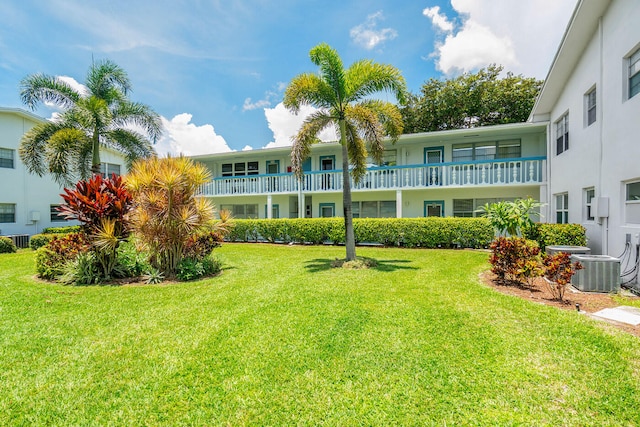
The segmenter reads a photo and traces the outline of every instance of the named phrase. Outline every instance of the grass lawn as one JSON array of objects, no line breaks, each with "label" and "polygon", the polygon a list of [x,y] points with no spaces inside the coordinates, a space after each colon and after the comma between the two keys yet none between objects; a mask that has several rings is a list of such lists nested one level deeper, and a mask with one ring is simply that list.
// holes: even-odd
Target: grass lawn
[{"label": "grass lawn", "polygon": [[357,254],[378,259],[379,267],[368,270],[338,270],[329,268],[332,259],[344,256],[344,247],[324,247],[227,244],[216,251],[226,267],[223,275],[199,282],[162,285],[68,287],[34,281],[33,252],[0,255],[0,425],[343,425],[566,425],[571,426],[640,425],[640,339],[572,312],[535,304],[495,292],[479,283],[478,272],[488,268],[486,252],[360,248]]}]

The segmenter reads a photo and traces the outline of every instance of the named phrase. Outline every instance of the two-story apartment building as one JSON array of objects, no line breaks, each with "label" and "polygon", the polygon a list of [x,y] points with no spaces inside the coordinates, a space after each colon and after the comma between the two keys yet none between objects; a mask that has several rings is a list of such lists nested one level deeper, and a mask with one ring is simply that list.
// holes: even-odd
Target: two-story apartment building
[{"label": "two-story apartment building", "polygon": [[[354,217],[476,216],[478,207],[488,202],[529,196],[538,199],[546,197],[546,123],[523,123],[517,124],[459,130],[403,135],[395,145],[388,144],[382,165],[370,163],[365,176],[359,183],[352,183],[352,193]],[[214,179],[202,189],[203,196],[208,197],[221,209],[228,209],[237,218],[273,218],[330,217],[342,215],[342,189],[341,152],[339,143],[322,143],[314,146],[311,155],[304,165],[305,175],[300,182],[291,172],[290,147],[197,156],[193,159],[205,164],[211,171]]]},{"label": "two-story apartment building", "polygon": [[586,227],[590,246],[595,253],[619,256],[629,241],[633,247],[639,242],[640,224],[640,25],[640,3],[632,0],[580,0],[577,5],[530,117],[531,122],[550,123],[547,132],[547,146],[549,194],[546,219],[551,222],[581,223]]},{"label": "two-story apartment building", "polygon": [[[60,195],[64,190],[49,176],[39,177],[28,172],[19,157],[18,150],[20,142],[24,134],[34,126],[46,120],[22,109],[10,108],[0,108],[0,235],[31,235],[39,233],[46,227],[76,224],[60,216],[55,208],[63,201]],[[100,154],[104,162],[101,166],[106,173],[118,173],[125,172],[123,157],[113,152],[106,151]]]}]

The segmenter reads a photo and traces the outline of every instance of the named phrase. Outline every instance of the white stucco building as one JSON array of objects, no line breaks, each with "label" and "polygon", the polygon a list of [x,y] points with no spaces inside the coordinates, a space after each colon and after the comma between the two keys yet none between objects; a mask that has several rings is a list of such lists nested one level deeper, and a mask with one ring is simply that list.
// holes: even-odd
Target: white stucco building
[{"label": "white stucco building", "polygon": [[[23,134],[37,124],[46,120],[25,110],[14,108],[0,108],[0,235],[31,235],[39,233],[46,227],[71,225],[77,222],[66,221],[57,214],[55,207],[62,203],[60,195],[64,190],[49,176],[40,177],[28,173],[18,154],[19,145]],[[124,163],[123,157],[111,152],[100,153],[107,171],[120,173]]]},{"label": "white stucco building", "polygon": [[628,239],[633,247],[638,242],[640,230],[640,25],[640,2],[633,0],[580,0],[577,5],[530,117],[531,122],[549,123],[547,134],[548,200],[546,219],[550,222],[566,222],[583,224],[587,230],[589,245],[595,253],[620,256]]}]

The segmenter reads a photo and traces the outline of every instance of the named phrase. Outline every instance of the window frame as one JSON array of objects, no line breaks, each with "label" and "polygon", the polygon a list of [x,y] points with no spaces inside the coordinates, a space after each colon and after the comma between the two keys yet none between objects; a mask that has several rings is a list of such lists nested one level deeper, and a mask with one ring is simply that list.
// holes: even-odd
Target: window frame
[{"label": "window frame", "polygon": [[[319,206],[319,217],[324,218],[332,218],[336,216],[335,203],[320,203]],[[325,216],[323,210],[326,208],[331,209],[331,213],[333,213],[329,216]]]},{"label": "window frame", "polygon": [[66,222],[69,220],[68,219],[60,214],[57,210],[57,208],[61,206],[60,204],[51,204],[50,207],[50,222]]},{"label": "window frame", "polygon": [[[0,147],[0,168],[15,169],[15,150],[8,148]],[[3,156],[3,152],[4,153],[11,156]]]},{"label": "window frame", "polygon": [[[522,158],[522,141],[520,138],[500,140],[471,142],[452,144],[452,162],[457,163],[463,163],[479,161],[493,161],[505,159],[518,158]],[[517,146],[518,148],[516,155],[512,155],[504,156],[504,151],[500,148]],[[460,155],[456,155],[456,150],[465,150],[471,154],[464,156]],[[487,153],[482,154],[483,150]]]},{"label": "window frame", "polygon": [[625,59],[626,67],[626,79],[627,89],[626,93],[627,99],[631,99],[640,93],[640,47],[636,47]]},{"label": "window frame", "polygon": [[[7,224],[16,223],[16,203],[0,203],[0,223],[3,223]],[[7,212],[4,211],[6,208]]]},{"label": "window frame", "polygon": [[[444,200],[425,200],[424,203],[424,207],[423,216],[426,217],[431,217],[428,215],[429,209],[429,207],[436,207],[436,206],[440,209],[440,213],[439,217],[444,217],[445,215],[444,208],[445,204]],[[434,214],[430,216],[435,217]]]},{"label": "window frame", "polygon": [[100,165],[100,175],[101,175],[103,179],[107,179],[111,177],[114,172],[117,176],[121,176],[121,166],[120,164],[105,162],[101,162]]},{"label": "window frame", "polygon": [[585,93],[585,128],[590,126],[597,121],[597,89],[594,85],[590,90]]},{"label": "window frame", "polygon": [[584,195],[584,222],[591,222],[595,221],[595,215],[594,211],[595,205],[594,206],[595,192],[595,187],[591,187],[583,189]]},{"label": "window frame", "polygon": [[[394,200],[379,200],[377,201],[352,201],[352,214],[353,218],[397,218],[396,201]],[[362,216],[363,208],[363,203],[371,204],[375,203],[376,216]],[[383,208],[383,204],[393,204],[393,210],[392,208],[393,216],[382,216]]]},{"label": "window frame", "polygon": [[555,152],[557,156],[569,150],[569,112],[565,112],[557,121],[554,122],[555,132],[555,137],[556,147]]},{"label": "window frame", "polygon": [[555,219],[557,224],[565,224],[569,222],[569,217],[568,219],[569,212],[569,208],[568,191],[563,193],[558,193],[554,195],[554,205]]}]

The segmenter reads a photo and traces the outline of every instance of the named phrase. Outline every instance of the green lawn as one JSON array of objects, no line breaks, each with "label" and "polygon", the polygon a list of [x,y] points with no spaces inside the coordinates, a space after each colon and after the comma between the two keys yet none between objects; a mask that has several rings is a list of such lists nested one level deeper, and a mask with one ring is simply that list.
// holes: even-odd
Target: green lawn
[{"label": "green lawn", "polygon": [[163,285],[67,287],[34,281],[33,252],[0,255],[0,425],[328,425],[554,425],[640,425],[640,339],[571,312],[531,303],[495,292],[478,281],[478,273],[487,268],[487,252],[359,248],[359,255],[377,258],[380,266],[367,271],[329,269],[332,259],[343,256],[344,248],[227,244],[216,251],[226,267],[222,275],[204,281]]}]

